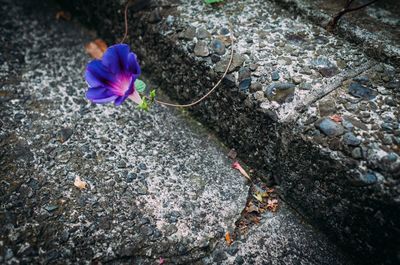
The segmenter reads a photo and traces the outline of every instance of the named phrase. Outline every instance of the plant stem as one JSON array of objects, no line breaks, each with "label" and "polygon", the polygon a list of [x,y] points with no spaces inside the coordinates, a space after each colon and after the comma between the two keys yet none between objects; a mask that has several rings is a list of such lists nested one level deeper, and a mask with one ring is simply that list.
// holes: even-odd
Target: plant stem
[{"label": "plant stem", "polygon": [[347,13],[359,10],[368,6],[378,1],[379,0],[373,0],[365,4],[352,8],[350,8],[351,4],[355,1],[353,0],[347,0],[346,3],[345,7],[339,12],[333,16],[333,17],[328,23],[326,27],[327,30],[331,32],[334,30],[337,24],[341,17]]}]

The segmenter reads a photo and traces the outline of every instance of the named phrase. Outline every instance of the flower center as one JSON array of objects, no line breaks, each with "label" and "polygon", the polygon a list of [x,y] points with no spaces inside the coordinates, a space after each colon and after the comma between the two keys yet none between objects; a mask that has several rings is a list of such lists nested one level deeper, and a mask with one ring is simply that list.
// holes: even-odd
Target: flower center
[{"label": "flower center", "polygon": [[126,92],[129,88],[130,82],[132,78],[133,77],[124,76],[120,76],[118,79],[118,81],[115,87],[114,86],[115,91],[114,91],[117,95],[121,96],[125,95]]},{"label": "flower center", "polygon": [[121,83],[121,89],[123,92],[124,95],[125,93],[129,88],[130,82],[131,77],[130,79],[126,80],[128,79],[123,80]]}]

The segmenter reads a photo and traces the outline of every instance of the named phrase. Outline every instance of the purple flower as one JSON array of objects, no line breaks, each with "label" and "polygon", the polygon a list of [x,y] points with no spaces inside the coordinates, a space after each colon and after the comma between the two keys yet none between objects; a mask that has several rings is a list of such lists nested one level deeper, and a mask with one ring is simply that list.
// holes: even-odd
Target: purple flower
[{"label": "purple flower", "polygon": [[119,105],[128,98],[132,99],[135,103],[140,104],[142,100],[134,85],[135,81],[141,73],[140,67],[137,61],[136,55],[132,52],[130,52],[129,46],[125,44],[118,44],[109,47],[105,52],[101,60],[96,59],[90,62],[87,66],[85,74],[85,78],[89,86],[89,88],[85,97],[94,103],[106,103],[114,101],[115,106]]}]

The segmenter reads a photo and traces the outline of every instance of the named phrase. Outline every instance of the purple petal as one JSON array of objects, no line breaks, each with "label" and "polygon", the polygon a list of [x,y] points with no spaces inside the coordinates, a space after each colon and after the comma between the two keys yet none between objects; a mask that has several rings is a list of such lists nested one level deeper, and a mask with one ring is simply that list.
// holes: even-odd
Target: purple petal
[{"label": "purple petal", "polygon": [[132,52],[130,52],[128,56],[128,67],[127,69],[129,73],[136,75],[137,78],[141,73],[141,70],[137,60],[137,55]]},{"label": "purple petal", "polygon": [[102,104],[111,102],[115,100],[118,96],[111,96],[111,97],[100,99],[95,99],[91,100],[93,103]]},{"label": "purple petal", "polygon": [[114,95],[108,88],[104,87],[97,87],[95,88],[89,88],[89,89],[86,94],[86,96],[91,102],[101,104],[111,102],[115,100],[118,96]]},{"label": "purple petal", "polygon": [[112,86],[116,83],[115,76],[111,73],[108,70],[101,62],[100,60],[92,60],[88,65],[86,69],[85,76],[85,78],[90,87],[107,86]]},{"label": "purple petal", "polygon": [[119,106],[120,105],[124,102],[127,97],[128,96],[123,95],[125,96],[120,96],[116,98],[114,102],[115,106]]},{"label": "purple petal", "polygon": [[130,82],[129,86],[125,93],[125,96],[128,96],[133,93],[134,89],[135,91],[134,83],[136,79],[137,78],[132,78]]},{"label": "purple petal", "polygon": [[129,46],[125,44],[118,44],[109,47],[104,54],[102,58],[102,61],[103,65],[107,67],[112,73],[116,74],[120,73],[125,72],[127,68],[128,60]]},{"label": "purple petal", "polygon": [[86,93],[86,98],[90,100],[95,100],[99,99],[108,98],[116,95],[108,88],[106,87],[90,87]]}]

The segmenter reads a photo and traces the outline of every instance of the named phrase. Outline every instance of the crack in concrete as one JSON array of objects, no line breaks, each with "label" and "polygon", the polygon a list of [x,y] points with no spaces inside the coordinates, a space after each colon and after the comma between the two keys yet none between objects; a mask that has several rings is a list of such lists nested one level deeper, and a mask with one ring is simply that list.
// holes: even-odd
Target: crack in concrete
[{"label": "crack in concrete", "polygon": [[294,111],[289,115],[285,117],[286,118],[281,121],[286,124],[295,122],[307,109],[311,105],[341,87],[344,82],[359,75],[368,70],[374,66],[375,62],[369,61],[364,65],[348,71],[345,71],[332,79],[321,89],[312,91],[304,100],[294,107]]}]

